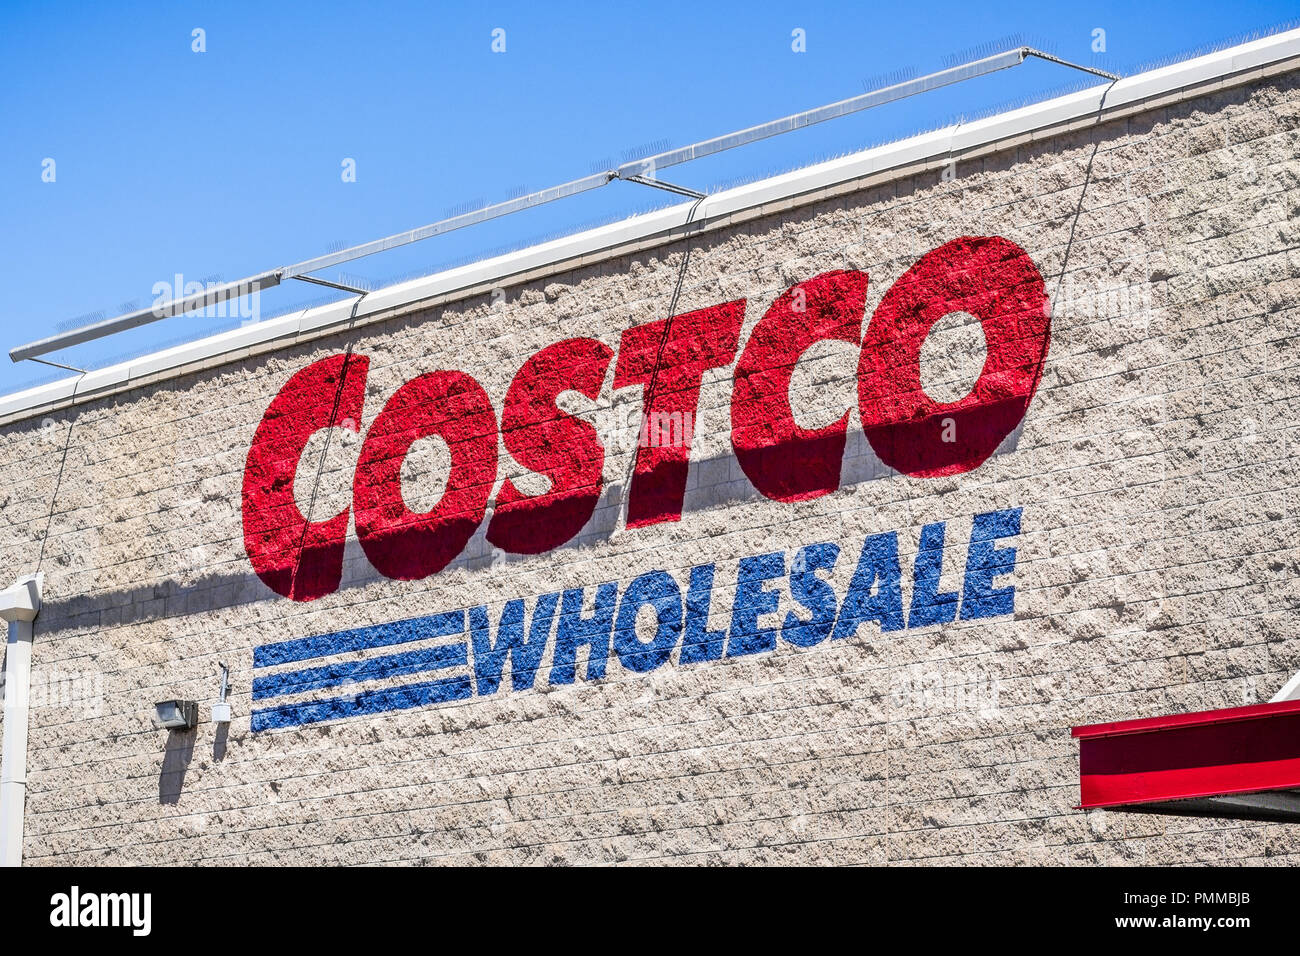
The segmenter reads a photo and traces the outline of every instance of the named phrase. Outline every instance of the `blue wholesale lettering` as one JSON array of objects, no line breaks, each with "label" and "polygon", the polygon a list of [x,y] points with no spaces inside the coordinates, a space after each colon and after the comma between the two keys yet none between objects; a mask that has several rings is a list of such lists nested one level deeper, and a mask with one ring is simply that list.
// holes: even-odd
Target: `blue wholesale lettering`
[{"label": "blue wholesale lettering", "polygon": [[496,641],[492,642],[487,606],[477,606],[470,609],[471,633],[473,645],[475,676],[478,695],[489,695],[498,690],[507,653],[511,664],[511,688],[516,691],[531,689],[547,643],[560,595],[552,592],[537,598],[527,638],[524,629],[525,602],[522,598],[509,601],[503,609],[498,624]]},{"label": "blue wholesale lettering", "polygon": [[687,598],[686,631],[678,662],[683,665],[717,660],[722,657],[727,632],[723,630],[712,630],[707,626],[711,604],[715,566],[711,564],[692,568]]},{"label": "blue wholesale lettering", "polygon": [[832,635],[834,640],[857,636],[860,625],[871,620],[877,622],[882,631],[896,631],[905,627],[902,608],[901,581],[896,532],[869,536],[864,543],[856,568]]},{"label": "blue wholesale lettering", "polygon": [[813,647],[830,635],[835,623],[839,603],[832,586],[816,574],[818,570],[833,571],[841,549],[836,544],[824,543],[807,546],[796,553],[792,566],[789,585],[792,598],[810,614],[806,620],[791,611],[786,614],[781,632],[782,639],[801,647]]},{"label": "blue wholesale lettering", "polygon": [[962,619],[967,619],[1005,615],[1014,612],[1014,587],[993,588],[993,580],[996,576],[1008,574],[1015,569],[1016,548],[996,548],[994,543],[997,539],[1017,536],[1020,531],[1020,509],[978,514],[974,518],[967,558],[961,612]]},{"label": "blue wholesale lettering", "polygon": [[942,566],[945,537],[945,524],[941,522],[926,525],[922,531],[918,552],[914,563],[912,600],[908,616],[908,627],[914,628],[952,622],[957,614],[958,596],[956,591],[940,593],[938,587]]},{"label": "blue wholesale lettering", "polygon": [[742,559],[739,563],[736,589],[727,644],[727,657],[738,656],[775,650],[777,630],[760,626],[759,617],[777,611],[780,593],[763,588],[766,583],[780,578],[785,572],[784,552],[775,552]]},{"label": "blue wholesale lettering", "polygon": [[[611,653],[628,674],[645,674],[671,664],[676,653],[677,666],[696,666],[724,659],[777,652],[780,644],[803,650],[860,637],[866,623],[882,634],[1015,614],[1015,586],[1006,579],[1016,570],[1017,547],[1000,543],[1020,535],[1021,508],[974,515],[959,590],[940,590],[945,560],[946,522],[925,524],[912,565],[910,601],[905,614],[897,532],[871,534],[862,542],[842,602],[830,579],[841,559],[841,545],[823,541],[787,552],[775,551],[740,558],[734,569],[735,592],[728,621],[710,621],[717,570],[715,563],[690,567],[684,590],[679,576],[662,569],[639,574],[621,591],[616,581],[540,595],[530,603],[520,597],[505,602],[495,620],[486,605],[259,646],[254,651],[253,701],[269,703],[253,710],[252,730],[261,731],[498,694],[508,665],[511,692],[532,690],[550,648],[549,686],[574,684],[583,662],[583,681],[604,679]],[[396,686],[357,690],[365,682],[440,671],[453,673]],[[368,650],[431,640],[438,643],[376,656],[360,656]],[[653,617],[653,633],[642,638],[637,621]],[[786,593],[792,606],[781,607]]]},{"label": "blue wholesale lettering", "polygon": [[556,631],[554,660],[549,677],[549,684],[571,684],[575,680],[577,651],[582,646],[588,647],[586,680],[603,678],[609,652],[618,584],[612,582],[600,585],[596,592],[594,613],[589,616],[583,616],[584,590],[580,588],[566,590],[563,596],[560,620]]},{"label": "blue wholesale lettering", "polygon": [[[681,636],[683,612],[679,585],[666,571],[652,571],[637,578],[631,583],[619,606],[614,641],[614,647],[623,666],[634,672],[647,672],[655,669],[668,661]],[[648,605],[655,609],[657,628],[653,639],[648,645],[641,642],[636,632],[636,620],[641,608]]]}]

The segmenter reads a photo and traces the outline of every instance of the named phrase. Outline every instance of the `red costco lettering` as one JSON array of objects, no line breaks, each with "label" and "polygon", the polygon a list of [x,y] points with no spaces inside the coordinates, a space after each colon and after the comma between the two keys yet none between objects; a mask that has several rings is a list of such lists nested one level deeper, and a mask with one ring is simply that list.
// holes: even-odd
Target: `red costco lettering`
[{"label": "red costco lettering", "polygon": [[340,583],[349,508],[326,521],[309,523],[295,503],[293,486],[299,460],[311,436],[322,427],[345,427],[359,432],[369,358],[355,355],[339,355],[320,360],[294,374],[271,402],[255,433],[246,461],[242,490],[244,542],[250,561],[259,578],[276,593],[299,601],[309,601],[335,591]]},{"label": "red costco lettering", "polygon": [[523,364],[507,392],[502,419],[502,437],[506,448],[518,463],[551,480],[551,489],[537,496],[526,495],[508,478],[497,496],[495,510],[487,530],[487,540],[506,552],[536,554],[555,548],[572,538],[589,519],[599,499],[605,453],[591,424],[559,410],[555,402],[561,391],[574,390],[593,400],[598,397],[613,352],[596,339],[569,339],[540,350]]},{"label": "red costco lettering", "polygon": [[[460,554],[484,518],[496,477],[499,441],[518,463],[550,482],[547,491],[529,495],[507,478],[498,493],[485,538],[504,551],[534,555],[571,540],[589,520],[600,498],[605,451],[592,425],[557,408],[558,395],[571,390],[597,401],[614,352],[597,339],[571,338],[544,348],[522,364],[504,397],[500,433],[489,397],[476,380],[460,371],[435,371],[404,384],[390,399],[366,435],[352,485],[358,538],[371,564],[388,577],[417,580],[443,569]],[[958,474],[979,466],[1020,423],[1038,386],[1050,341],[1050,317],[1043,278],[1024,249],[1000,237],[960,237],[924,255],[892,285],[873,314],[862,341],[858,367],[859,411],[867,439],[883,463],[916,479]],[[811,345],[824,339],[858,344],[869,280],[864,272],[834,270],[783,292],[756,325],[735,366],[731,403],[732,447],[752,485],[770,499],[793,502],[816,498],[838,488],[850,411],[823,429],[805,429],[796,424],[788,392],[795,365]],[[349,508],[325,521],[309,523],[295,506],[293,483],[299,460],[312,433],[330,426],[359,430],[368,364],[364,356],[337,356],[318,361],[292,376],[268,407],[250,445],[242,489],[245,545],[256,574],[276,593],[305,602],[332,592],[339,586]],[[612,387],[643,386],[643,435],[654,437],[666,420],[677,441],[643,441],[637,451],[628,500],[627,528],[680,520],[702,376],[734,361],[746,303],[741,299],[628,329],[622,334]],[[960,310],[980,319],[988,355],[971,393],[955,403],[935,402],[921,387],[920,350],[935,321]],[[439,435],[452,451],[446,490],[434,510],[420,515],[407,509],[401,494],[401,465],[414,441]]]},{"label": "red costco lettering", "polygon": [[[746,302],[742,299],[678,316],[671,321],[661,320],[630,328],[622,334],[613,388],[643,385],[642,426],[629,493],[626,527],[631,528],[680,519],[685,491],[701,380],[705,371],[731,364],[735,355]],[[662,441],[664,433],[677,436],[675,440]]]},{"label": "red costco lettering", "polygon": [[804,429],[795,422],[789,399],[790,381],[799,358],[814,343],[828,338],[858,344],[868,282],[865,272],[831,271],[790,288],[774,302],[755,328],[735,370],[732,400],[732,443],[740,466],[757,490],[776,501],[799,501],[818,497],[838,489],[849,413],[822,429]]},{"label": "red costco lettering", "polygon": [[[892,285],[875,311],[864,340],[858,368],[860,415],[871,447],[885,464],[913,477],[934,477],[964,473],[983,463],[1023,418],[1040,380],[1050,338],[1050,321],[1043,279],[1025,250],[1000,237],[961,237],[926,254]],[[980,319],[987,344],[987,358],[975,386],[965,398],[953,403],[934,402],[922,389],[920,378],[920,349],[933,324],[944,315],[962,310]]]},{"label": "red costco lettering", "polygon": [[[482,521],[497,473],[497,430],[495,414],[488,396],[476,380],[462,372],[440,371],[420,376],[402,386],[390,399],[369,430],[358,461],[354,481],[357,536],[372,566],[390,578],[418,580],[443,569],[460,553]],[[442,437],[450,451],[451,463],[444,492],[435,508],[424,514],[409,511],[402,497],[401,469],[409,449],[416,440],[433,436]]]}]

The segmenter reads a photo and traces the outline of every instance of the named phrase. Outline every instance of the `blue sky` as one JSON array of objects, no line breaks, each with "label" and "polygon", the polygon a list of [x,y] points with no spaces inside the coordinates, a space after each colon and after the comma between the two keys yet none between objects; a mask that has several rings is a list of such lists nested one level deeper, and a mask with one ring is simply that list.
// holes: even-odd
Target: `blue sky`
[{"label": "blue sky", "polygon": [[[0,13],[0,185],[0,344],[9,347],[153,298],[153,284],[173,278],[230,280],[440,219],[458,205],[491,202],[588,174],[647,146],[680,145],[859,93],[900,68],[931,73],[949,57],[1014,35],[1063,57],[1127,74],[1155,60],[1300,17],[1300,2],[1073,3],[865,3],[444,4],[360,2],[87,5],[6,1]],[[792,167],[950,122],[955,116],[1087,84],[1088,77],[1053,64],[1030,62],[1017,68],[665,172],[664,177],[697,188]],[[351,275],[379,282],[673,201],[668,195],[623,182],[588,195],[340,267]],[[128,334],[49,356],[77,367],[93,367],[222,328],[213,318],[177,317]],[[0,395],[64,374],[32,363],[13,365],[0,356]],[[322,298],[322,290],[296,283],[263,295],[263,316]],[[491,51],[495,28],[505,29],[505,53]],[[791,50],[794,29],[805,31],[806,53]],[[1105,53],[1092,52],[1095,29],[1105,30]],[[342,162],[356,163],[356,182],[343,182]],[[204,30],[206,52],[193,52],[195,28]],[[54,182],[41,181],[46,159],[54,159]]]}]

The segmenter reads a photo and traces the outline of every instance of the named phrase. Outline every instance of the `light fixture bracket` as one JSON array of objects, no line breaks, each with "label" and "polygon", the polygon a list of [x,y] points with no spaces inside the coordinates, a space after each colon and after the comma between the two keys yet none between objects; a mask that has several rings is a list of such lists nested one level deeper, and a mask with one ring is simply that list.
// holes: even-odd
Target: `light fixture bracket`
[{"label": "light fixture bracket", "polygon": [[192,700],[173,699],[155,703],[155,725],[160,728],[171,730],[193,730],[197,725],[197,702]]}]

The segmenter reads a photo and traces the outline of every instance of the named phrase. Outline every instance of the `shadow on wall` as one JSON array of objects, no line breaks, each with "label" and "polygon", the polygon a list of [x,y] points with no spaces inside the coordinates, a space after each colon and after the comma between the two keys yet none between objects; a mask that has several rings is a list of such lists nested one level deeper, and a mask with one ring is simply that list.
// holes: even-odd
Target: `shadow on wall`
[{"label": "shadow on wall", "polygon": [[197,736],[197,728],[185,731],[170,731],[167,739],[164,758],[159,778],[159,804],[172,805],[178,804],[182,791],[185,774],[192,759]]},{"label": "shadow on wall", "polygon": [[224,759],[227,749],[229,730],[229,723],[218,723],[213,745],[213,757],[215,761],[219,762]]},{"label": "shadow on wall", "polygon": [[[168,579],[125,589],[44,602],[46,634],[86,626],[86,622],[117,625],[182,616],[268,599],[272,593],[244,562],[245,570],[226,572],[208,571],[193,580]],[[733,454],[706,459],[691,458],[682,512],[691,513],[762,498],[741,471]],[[873,453],[860,429],[848,431],[839,487],[846,488],[896,474]],[[561,547],[568,549],[589,546],[610,538],[619,527],[623,486],[618,482],[606,483],[594,512],[582,531]],[[447,568],[481,569],[529,557],[498,552],[484,537],[492,514],[490,508],[462,552]],[[347,537],[340,589],[359,588],[384,578],[369,564],[354,534]],[[1024,425],[1023,419],[992,454],[997,456],[1016,451]],[[214,754],[218,760],[224,752],[224,740]]]}]

